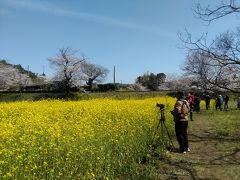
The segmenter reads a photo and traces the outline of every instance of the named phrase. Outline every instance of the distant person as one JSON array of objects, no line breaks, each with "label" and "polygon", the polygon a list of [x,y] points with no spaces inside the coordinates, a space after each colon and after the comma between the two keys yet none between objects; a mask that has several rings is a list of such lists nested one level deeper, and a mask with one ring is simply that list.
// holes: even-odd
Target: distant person
[{"label": "distant person", "polygon": [[222,106],[224,102],[223,97],[222,95],[219,95],[221,104]]},{"label": "distant person", "polygon": [[194,111],[199,112],[200,112],[200,105],[201,99],[199,95],[197,95],[194,101]]},{"label": "distant person", "polygon": [[190,120],[193,121],[193,117],[194,105],[195,97],[193,93],[191,91],[188,95],[188,101],[190,109]]},{"label": "distant person", "polygon": [[223,99],[221,95],[218,95],[215,101],[215,106],[216,110],[219,109],[222,111],[222,107]]},{"label": "distant person", "polygon": [[237,108],[240,109],[240,97],[238,97],[237,102]]},{"label": "distant person", "polygon": [[206,110],[210,109],[210,101],[211,99],[209,94],[206,94],[205,97]]},{"label": "distant person", "polygon": [[228,110],[228,106],[229,96],[226,94],[223,99],[224,103],[224,110]]},{"label": "distant person", "polygon": [[174,106],[173,115],[174,115],[175,127],[175,131],[177,139],[177,140],[179,144],[180,153],[185,153],[189,151],[190,151],[188,141],[188,136],[187,132],[188,126],[188,114],[190,110],[190,108],[188,103],[186,100],[183,92],[178,92],[177,100]]}]

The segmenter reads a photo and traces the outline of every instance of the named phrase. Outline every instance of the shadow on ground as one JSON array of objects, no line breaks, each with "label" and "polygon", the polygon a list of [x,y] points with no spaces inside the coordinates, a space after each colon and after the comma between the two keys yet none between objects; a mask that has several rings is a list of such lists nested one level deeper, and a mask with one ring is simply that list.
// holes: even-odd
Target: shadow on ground
[{"label": "shadow on ground", "polygon": [[[185,154],[181,154],[176,152],[168,152],[165,158],[161,160],[159,169],[160,179],[182,179],[205,180],[234,180],[240,179],[240,146],[238,137],[219,137],[215,135],[214,131],[207,123],[207,121],[201,121],[200,118],[193,122],[189,131],[189,142],[191,149],[190,153]],[[175,146],[178,143],[174,142]]]}]

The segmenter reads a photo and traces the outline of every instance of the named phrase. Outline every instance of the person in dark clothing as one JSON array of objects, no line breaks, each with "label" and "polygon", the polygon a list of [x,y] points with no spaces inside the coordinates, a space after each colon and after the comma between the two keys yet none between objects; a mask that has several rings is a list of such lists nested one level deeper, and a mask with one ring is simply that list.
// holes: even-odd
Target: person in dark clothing
[{"label": "person in dark clothing", "polygon": [[200,105],[201,99],[199,95],[197,95],[194,102],[194,111],[199,112],[200,112]]},{"label": "person in dark clothing", "polygon": [[223,102],[224,100],[224,110],[228,110],[228,106],[229,96],[226,94],[224,97]]},{"label": "person in dark clothing", "polygon": [[219,109],[222,111],[222,102],[223,104],[222,96],[220,95],[218,95],[215,102],[215,106],[216,110]]},{"label": "person in dark clothing", "polygon": [[240,109],[240,97],[238,97],[237,102],[237,108]]},{"label": "person in dark clothing", "polygon": [[209,94],[206,94],[205,96],[206,110],[210,109],[210,101],[211,99]]},{"label": "person in dark clothing", "polygon": [[188,136],[187,132],[188,124],[188,114],[190,110],[189,104],[188,103],[185,99],[184,94],[183,92],[178,92],[178,95],[177,100],[174,106],[174,112],[175,130],[176,135],[179,145],[180,153],[185,153],[189,151],[190,151],[188,141]]}]

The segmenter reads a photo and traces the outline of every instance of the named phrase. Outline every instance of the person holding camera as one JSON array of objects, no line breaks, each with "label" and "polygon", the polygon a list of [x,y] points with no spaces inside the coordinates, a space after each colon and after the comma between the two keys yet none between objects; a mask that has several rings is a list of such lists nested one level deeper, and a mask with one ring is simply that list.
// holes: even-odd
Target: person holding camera
[{"label": "person holding camera", "polygon": [[185,153],[190,151],[188,141],[188,136],[187,132],[188,124],[188,114],[190,111],[189,103],[186,100],[183,92],[178,92],[177,100],[174,106],[174,111],[173,109],[172,113],[174,117],[175,125],[175,131],[177,139],[177,140],[179,144],[180,153]]}]

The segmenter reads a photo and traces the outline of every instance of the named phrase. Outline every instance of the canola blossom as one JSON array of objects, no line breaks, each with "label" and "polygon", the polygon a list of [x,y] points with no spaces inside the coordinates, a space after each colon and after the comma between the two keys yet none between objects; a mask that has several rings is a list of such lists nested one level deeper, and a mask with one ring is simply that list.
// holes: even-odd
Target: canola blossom
[{"label": "canola blossom", "polygon": [[[165,97],[156,97],[142,100],[126,100],[100,99],[77,101],[45,100],[34,102],[28,102],[0,103],[0,176],[4,179],[120,179],[141,171],[138,166],[141,159],[149,150],[149,145],[153,139],[153,135],[159,122],[160,112],[158,107],[156,107],[156,103],[162,103],[166,105],[165,115],[166,117],[166,124],[173,135],[173,118],[169,111],[171,110],[175,102],[175,98]],[[160,136],[160,129],[158,129],[156,139]]]}]

